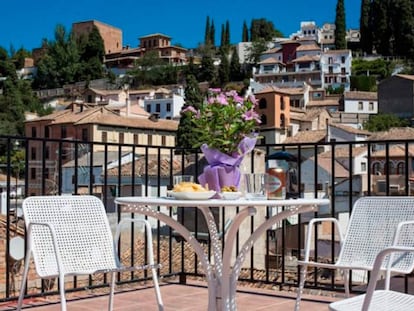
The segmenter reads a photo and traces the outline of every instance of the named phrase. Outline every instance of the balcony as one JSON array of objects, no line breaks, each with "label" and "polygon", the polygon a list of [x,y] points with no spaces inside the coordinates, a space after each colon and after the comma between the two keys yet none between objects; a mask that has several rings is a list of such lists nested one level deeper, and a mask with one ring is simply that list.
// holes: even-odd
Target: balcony
[{"label": "balcony", "polygon": [[[0,244],[0,310],[13,310],[19,290],[22,267],[21,249],[15,249],[15,237],[24,237],[24,221],[21,216],[20,207],[22,198],[29,195],[58,194],[93,194],[100,197],[105,204],[111,222],[115,223],[123,215],[114,208],[113,197],[131,195],[162,196],[171,184],[173,175],[183,173],[198,176],[202,168],[200,155],[195,151],[190,155],[171,148],[156,146],[142,146],[130,144],[100,143],[15,137],[1,137],[1,143],[7,147],[2,167],[5,178],[1,203],[1,233],[3,238]],[[310,217],[334,216],[346,221],[354,201],[362,195],[393,195],[396,182],[393,175],[398,175],[398,195],[411,195],[411,181],[413,177],[409,147],[414,141],[333,142],[314,144],[265,145],[256,147],[265,155],[261,158],[249,159],[248,169],[254,171],[264,167],[265,156],[272,153],[277,149],[285,149],[297,156],[297,181],[303,197],[318,197],[329,196],[332,202],[330,209],[286,221],[267,231],[260,244],[254,247],[241,273],[237,298],[240,310],[288,310],[293,308],[297,282],[297,267],[294,262],[302,255],[305,228]],[[207,306],[207,289],[198,260],[187,243],[181,240],[163,223],[152,222],[156,241],[156,260],[161,263],[162,291],[166,310],[205,310]],[[121,275],[118,280],[118,293],[115,298],[115,307],[125,310],[140,307],[144,310],[155,310],[154,297],[148,275],[142,274]],[[303,303],[302,310],[326,310],[329,302],[342,297],[343,284],[341,278],[321,271],[310,273],[306,286],[307,296]],[[66,280],[69,290],[69,310],[88,310],[89,305],[95,310],[101,306],[105,308],[107,297],[102,296],[106,283],[105,277],[90,279],[86,277]],[[32,310],[59,310],[56,281],[42,282],[32,274],[26,299],[26,306],[33,306]],[[145,242],[129,231],[124,233],[123,257],[138,263],[144,261],[140,252]],[[314,252],[319,257],[331,261],[334,257],[335,236],[328,230],[321,230],[320,235],[322,242],[316,245]],[[202,217],[196,213],[192,216],[172,209],[164,211],[186,224],[193,222],[192,227],[198,239],[205,234],[204,225],[195,221]],[[359,154],[354,153],[354,147],[365,148],[365,155],[361,158],[369,169],[364,173],[353,174],[357,167]],[[355,295],[364,290],[363,283],[367,280],[362,276],[354,275],[351,281]],[[394,279],[402,291],[413,290],[411,277]],[[217,221],[220,228],[225,228],[225,210],[219,210]],[[391,148],[396,145],[406,153],[394,156]],[[338,160],[349,170],[345,173],[335,165]],[[57,151],[44,157],[41,153],[47,149]],[[254,215],[244,230],[248,230],[256,220]],[[204,239],[203,244],[207,251],[210,247],[208,239]],[[14,161],[17,152],[23,153],[24,157]],[[273,211],[269,210],[264,217],[269,217]],[[194,294],[201,298],[194,301]],[[385,151],[381,157],[379,148]],[[16,139],[19,143],[16,151]]]}]

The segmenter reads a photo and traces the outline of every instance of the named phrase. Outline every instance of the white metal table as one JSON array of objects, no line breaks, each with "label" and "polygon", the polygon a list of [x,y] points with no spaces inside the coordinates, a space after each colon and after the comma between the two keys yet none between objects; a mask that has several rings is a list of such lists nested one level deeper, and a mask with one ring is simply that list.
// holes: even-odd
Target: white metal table
[{"label": "white metal table", "polygon": [[[136,196],[132,197],[122,197],[116,198],[115,203],[120,206],[122,212],[133,212],[156,218],[178,232],[193,248],[200,260],[206,275],[209,295],[208,311],[233,311],[237,310],[235,297],[237,282],[243,262],[257,239],[276,223],[290,216],[313,211],[317,211],[318,207],[330,204],[329,199],[299,199],[277,200],[247,200],[243,198],[236,200],[222,200],[218,199],[208,200],[179,200],[171,198],[141,197]],[[158,206],[177,207],[197,207],[204,215],[210,234],[214,263],[211,263],[208,256],[190,231],[177,221],[166,214],[153,208]],[[267,219],[256,228],[242,246],[234,262],[232,262],[232,251],[241,223],[249,216],[256,215],[256,208],[270,207],[284,207],[283,211]],[[234,217],[230,226],[224,238],[224,249],[221,248],[220,236],[211,209],[213,207],[220,207],[231,208],[242,207]]]}]

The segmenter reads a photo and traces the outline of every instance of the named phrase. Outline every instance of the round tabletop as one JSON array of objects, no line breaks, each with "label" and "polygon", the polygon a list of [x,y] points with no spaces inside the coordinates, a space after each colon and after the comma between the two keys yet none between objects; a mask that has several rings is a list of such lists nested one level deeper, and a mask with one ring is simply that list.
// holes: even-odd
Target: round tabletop
[{"label": "round tabletop", "polygon": [[129,197],[119,197],[115,199],[115,204],[126,205],[134,205],[138,204],[158,206],[170,206],[191,207],[198,206],[219,207],[224,206],[228,207],[247,206],[287,206],[316,205],[327,205],[330,203],[329,199],[307,199],[303,198],[293,199],[275,200],[261,199],[249,200],[242,198],[235,200],[212,199],[204,200],[180,200],[170,197],[153,197],[131,196]]}]

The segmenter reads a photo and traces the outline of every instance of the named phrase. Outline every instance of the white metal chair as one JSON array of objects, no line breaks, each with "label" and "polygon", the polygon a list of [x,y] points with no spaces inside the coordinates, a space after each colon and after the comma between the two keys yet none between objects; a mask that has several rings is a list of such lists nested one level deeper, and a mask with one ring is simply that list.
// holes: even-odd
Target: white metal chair
[{"label": "white metal chair", "polygon": [[[390,280],[392,267],[401,260],[405,260],[404,257],[408,256],[409,252],[414,253],[414,247],[404,247],[398,246],[399,235],[405,226],[410,225],[414,228],[414,221],[400,223],[395,243],[396,246],[389,247],[383,250],[377,255],[371,275],[366,294],[346,299],[329,304],[329,311],[369,311],[367,310],[384,311],[396,310],[403,311],[411,311],[414,307],[414,295],[407,294],[390,290]],[[386,272],[385,289],[383,290],[376,290],[377,282],[381,274],[381,270],[387,257],[389,259]],[[407,266],[405,271],[399,271],[402,273],[408,273],[412,271]],[[411,240],[414,240],[414,231],[412,228],[410,232],[411,236]]]},{"label": "white metal chair", "polygon": [[[108,310],[112,310],[116,272],[130,271],[141,269],[151,269],[153,282],[159,310],[164,310],[156,270],[160,266],[154,263],[151,226],[147,221],[140,219],[124,219],[119,223],[114,238],[111,230],[104,206],[101,200],[94,196],[84,195],[75,195],[73,196],[35,196],[26,198],[23,202],[23,212],[28,236],[27,241],[25,263],[17,310],[21,310],[25,291],[31,255],[33,255],[36,271],[41,278],[59,278],[59,287],[62,311],[66,311],[65,286],[65,277],[73,275],[86,275],[107,272],[111,275],[111,279]],[[148,264],[135,267],[123,267],[117,256],[118,251],[117,247],[121,228],[127,222],[142,222],[146,227],[148,247]]]},{"label": "white metal chair", "polygon": [[[348,279],[350,270],[360,270],[371,271],[374,266],[374,262],[379,252],[393,245],[398,225],[401,222],[414,220],[414,197],[400,197],[362,197],[355,202],[348,225],[346,234],[342,235],[338,220],[334,218],[316,218],[311,220],[307,232],[307,238],[305,244],[305,250],[304,259],[297,262],[300,266],[300,278],[295,310],[299,310],[300,302],[306,278],[306,271],[309,266],[328,269],[338,269],[343,270],[343,274],[345,291],[345,296],[349,298],[349,284]],[[324,263],[312,261],[310,259],[311,240],[315,224],[324,221],[332,222],[335,226],[340,238],[340,250],[339,255],[335,263]],[[391,272],[403,273],[412,270],[414,266],[414,254],[410,253],[390,268]],[[414,246],[412,235],[408,237],[402,234],[402,240],[398,242],[398,246]],[[389,260],[387,256],[380,269],[386,270]]]}]

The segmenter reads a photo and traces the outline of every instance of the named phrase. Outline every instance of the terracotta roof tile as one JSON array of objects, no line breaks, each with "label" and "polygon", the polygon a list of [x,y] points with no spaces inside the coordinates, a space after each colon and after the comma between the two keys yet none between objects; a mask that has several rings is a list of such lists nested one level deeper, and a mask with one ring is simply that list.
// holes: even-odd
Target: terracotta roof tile
[{"label": "terracotta roof tile", "polygon": [[308,51],[321,50],[321,47],[317,46],[319,45],[313,44],[303,44],[296,49],[298,51]]},{"label": "terracotta roof tile", "polygon": [[[393,145],[389,147],[388,153],[389,157],[399,157],[397,158],[405,157],[406,152],[405,151],[405,147],[402,145]],[[372,157],[386,157],[386,149],[381,149],[383,150],[379,150],[372,153],[371,154]],[[409,144],[408,151],[410,157],[414,157],[414,146]]]},{"label": "terracotta roof tile", "polygon": [[344,93],[344,96],[345,100],[359,100],[357,99],[364,100],[376,100],[378,99],[378,95],[377,92],[373,92],[355,91],[348,91]]},{"label": "terracotta roof tile", "polygon": [[386,131],[377,132],[373,133],[369,139],[370,140],[399,140],[410,139],[414,139],[414,128],[408,127],[397,127],[395,128],[391,128],[390,130]]},{"label": "terracotta roof tile", "polygon": [[[350,155],[350,151],[348,147],[336,147],[334,153],[335,151],[335,158],[348,158]],[[368,152],[366,147],[353,147],[352,150],[352,155],[355,156],[361,155]],[[318,155],[318,157],[325,158],[332,158],[332,152],[333,151],[329,150]]]},{"label": "terracotta roof tile", "polygon": [[[349,170],[348,170],[341,164],[338,161],[334,160],[334,164],[335,176],[337,178],[345,178],[349,177]],[[332,162],[331,158],[318,157],[318,165],[324,169],[326,171],[331,173],[332,171]],[[310,158],[310,159],[315,160],[314,158]]]},{"label": "terracotta roof tile", "polygon": [[312,131],[299,131],[295,136],[289,137],[282,143],[315,143],[320,142],[324,140],[326,136],[326,131],[324,130],[316,130]]},{"label": "terracotta roof tile", "polygon": [[320,56],[316,55],[304,55],[302,56],[297,58],[292,61],[293,62],[298,62],[296,63],[303,62],[309,62],[314,61],[316,62],[320,60]]},{"label": "terracotta roof tile", "polygon": [[270,58],[267,58],[264,60],[258,63],[261,64],[284,64],[278,60],[277,59],[273,57],[268,57]]},{"label": "terracotta roof tile", "polygon": [[365,130],[358,129],[354,127],[342,124],[336,123],[331,123],[330,126],[338,128],[343,130],[349,133],[357,134],[361,134],[369,136],[373,133]]}]

